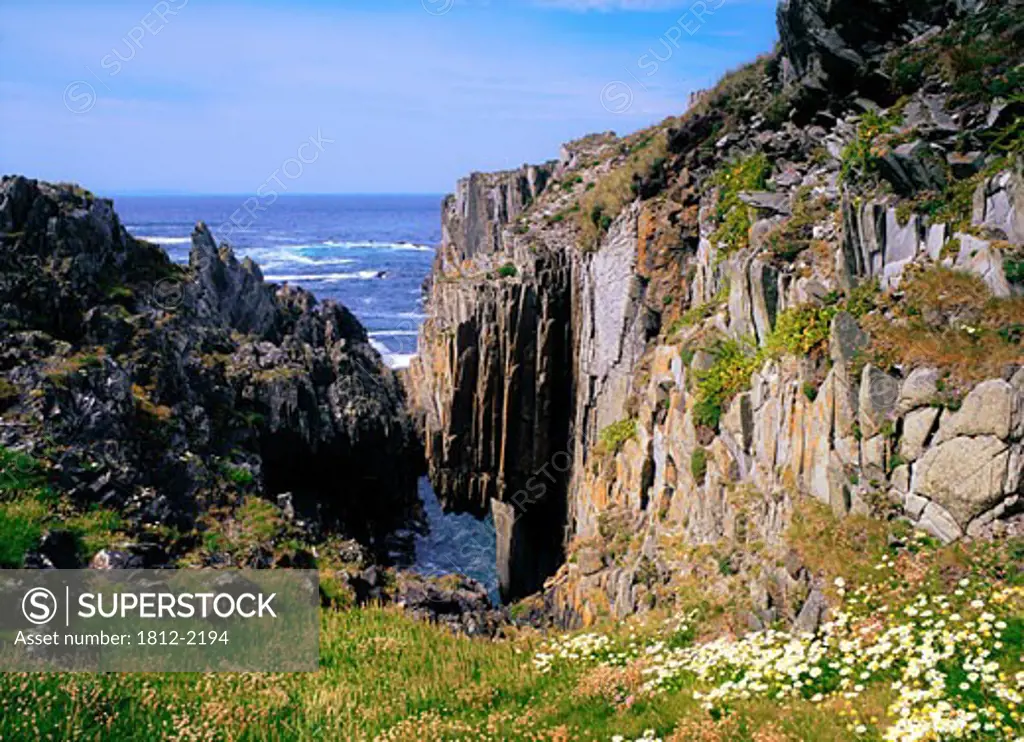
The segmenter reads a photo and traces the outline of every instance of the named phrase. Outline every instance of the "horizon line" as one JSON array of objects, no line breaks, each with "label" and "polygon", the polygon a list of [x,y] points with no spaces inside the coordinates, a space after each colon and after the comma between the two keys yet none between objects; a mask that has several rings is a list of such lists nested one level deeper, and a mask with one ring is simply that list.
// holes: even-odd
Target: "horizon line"
[{"label": "horizon line", "polygon": [[[156,191],[126,191],[124,192],[112,192],[103,197],[157,197],[178,196],[201,197],[238,197],[245,198],[256,197],[252,192],[237,193],[229,192]],[[366,191],[346,191],[342,192],[311,192],[281,193],[277,194],[278,198],[309,196],[419,196],[444,197],[447,193],[440,191],[435,192],[385,191],[372,192]],[[97,195],[103,195],[95,190],[89,189]]]}]

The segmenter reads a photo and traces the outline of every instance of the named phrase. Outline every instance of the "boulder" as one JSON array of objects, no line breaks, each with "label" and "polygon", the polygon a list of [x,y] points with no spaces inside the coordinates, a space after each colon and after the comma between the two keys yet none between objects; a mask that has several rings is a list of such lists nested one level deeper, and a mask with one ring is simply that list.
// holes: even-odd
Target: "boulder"
[{"label": "boulder", "polygon": [[859,393],[858,420],[863,438],[868,439],[878,434],[888,423],[892,423],[900,392],[900,385],[896,379],[868,363],[863,369]]},{"label": "boulder", "polygon": [[926,444],[934,429],[940,413],[939,408],[925,407],[910,412],[903,420],[903,433],[900,443],[900,454],[904,460],[912,462],[917,460],[924,452]]},{"label": "boulder", "polygon": [[939,373],[937,369],[931,368],[917,368],[910,373],[901,386],[897,409],[900,414],[904,414],[909,411],[929,404],[935,400],[938,392]]},{"label": "boulder", "polygon": [[1011,450],[1007,443],[992,436],[954,438],[928,449],[915,465],[912,480],[912,491],[919,496],[925,497],[945,508],[960,528],[965,528],[973,518],[994,507],[1007,495],[1016,492],[1020,482],[1020,471],[1011,470]]},{"label": "boulder", "polygon": [[1024,393],[1002,379],[992,379],[981,383],[967,395],[958,411],[944,418],[935,443],[940,443],[960,436],[991,436],[1003,440],[1020,438],[1024,432]]},{"label": "boulder", "polygon": [[942,191],[945,187],[947,180],[943,159],[931,146],[920,140],[897,146],[884,154],[879,160],[880,173],[893,187],[897,193],[909,197],[923,191]]},{"label": "boulder", "polygon": [[918,527],[937,537],[944,543],[951,543],[963,536],[963,531],[948,511],[931,501],[924,509],[918,522]]}]

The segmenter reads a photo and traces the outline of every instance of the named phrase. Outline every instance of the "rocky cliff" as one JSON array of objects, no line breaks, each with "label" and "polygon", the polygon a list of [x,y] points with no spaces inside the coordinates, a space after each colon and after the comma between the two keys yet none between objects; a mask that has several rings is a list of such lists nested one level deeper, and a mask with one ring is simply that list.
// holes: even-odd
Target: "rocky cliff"
[{"label": "rocky cliff", "polygon": [[503,593],[518,599],[542,585],[548,610],[566,624],[649,609],[693,583],[740,596],[753,625],[792,620],[814,627],[824,607],[818,576],[807,571],[787,538],[797,517],[817,502],[837,516],[900,519],[945,541],[1019,533],[1024,466],[1024,299],[1024,188],[1020,159],[1024,17],[1021,3],[873,3],[869,14],[855,3],[790,0],[779,8],[781,47],[701,95],[684,115],[625,138],[599,134],[565,146],[559,161],[538,168],[469,177],[444,204],[444,243],[428,288],[429,313],[411,375],[412,396],[425,430],[432,480],[446,506],[495,515]]},{"label": "rocky cliff", "polygon": [[[387,534],[416,514],[420,453],[401,387],[369,344],[364,329],[349,311],[294,287],[265,284],[258,267],[248,260],[241,262],[200,223],[193,233],[189,267],[174,266],[160,248],[130,237],[109,202],[79,188],[5,176],[0,185],[0,485],[16,494],[51,493],[39,507],[59,507],[60,517],[13,515],[19,535],[49,524],[40,543],[25,543],[27,555],[5,549],[5,561],[70,567],[90,558],[78,532],[63,532],[77,517],[108,520],[117,532],[98,559],[104,565],[164,565],[185,557],[207,564],[235,563],[259,566],[312,558],[287,544],[316,544],[329,532],[355,537],[383,558]],[[45,491],[28,486],[45,481]]]}]

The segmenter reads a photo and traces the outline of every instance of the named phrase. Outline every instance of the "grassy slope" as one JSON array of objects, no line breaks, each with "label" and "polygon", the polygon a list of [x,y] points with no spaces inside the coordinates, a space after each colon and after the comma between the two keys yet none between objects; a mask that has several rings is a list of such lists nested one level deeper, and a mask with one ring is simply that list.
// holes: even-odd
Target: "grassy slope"
[{"label": "grassy slope", "polygon": [[[393,610],[324,610],[321,631],[321,670],[316,675],[30,675],[0,674],[0,739],[179,740],[447,739],[608,740],[619,734],[633,740],[654,729],[654,738],[711,742],[879,741],[899,718],[895,681],[903,677],[909,658],[895,647],[878,655],[881,668],[852,658],[850,682],[843,688],[841,672],[828,670],[861,653],[834,647],[818,665],[826,670],[812,681],[807,671],[798,690],[784,677],[767,677],[765,689],[739,693],[728,681],[749,680],[767,649],[743,654],[746,645],[698,610],[551,640],[528,633],[502,641],[471,640],[410,619]],[[833,583],[842,575],[846,585],[831,596],[851,615],[849,635],[875,641],[885,627],[903,626],[914,632],[908,647],[920,646],[927,630],[920,601],[926,596],[935,619],[965,627],[953,659],[936,664],[947,680],[937,699],[962,709],[992,708],[1004,725],[962,739],[1014,739],[1024,731],[1017,706],[998,696],[997,686],[1019,693],[1024,679],[1024,594],[1021,568],[1024,544],[937,547],[929,538],[891,530],[879,522],[852,517],[837,523],[825,509],[805,501],[789,536],[806,563]],[[964,657],[981,652],[998,665],[998,682],[970,682],[960,668]],[[715,664],[706,648],[716,639],[731,661]],[[675,651],[689,653],[682,669],[670,669]],[[784,661],[772,658],[768,668],[780,668]],[[970,606],[980,596],[985,607]],[[990,609],[998,619],[982,619]]]}]

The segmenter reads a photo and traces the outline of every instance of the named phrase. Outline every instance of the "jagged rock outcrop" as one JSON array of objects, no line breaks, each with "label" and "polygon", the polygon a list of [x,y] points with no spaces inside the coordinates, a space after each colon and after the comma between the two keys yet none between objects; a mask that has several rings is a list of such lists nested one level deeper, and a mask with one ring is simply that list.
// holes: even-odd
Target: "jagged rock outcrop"
[{"label": "jagged rock outcrop", "polygon": [[[122,226],[110,203],[76,187],[5,176],[0,183],[0,372],[4,391],[0,445],[52,460],[50,475],[59,491],[82,509],[98,504],[121,513],[133,538],[151,541],[156,525],[199,536],[196,523],[211,510],[230,510],[246,495],[286,498],[314,541],[325,529],[347,532],[383,550],[386,533],[416,514],[415,479],[420,469],[419,448],[400,384],[368,343],[365,331],[348,309],[293,287],[266,285],[256,264],[241,262],[201,224],[196,227],[188,269],[173,265],[159,247],[133,239]],[[166,561],[195,545],[186,537],[166,546]]]},{"label": "jagged rock outcrop", "polygon": [[792,70],[793,82],[813,93],[825,93],[841,96],[858,88],[875,91],[887,89],[881,65],[887,52],[899,45],[907,43],[936,26],[942,26],[958,14],[971,11],[982,3],[971,0],[912,0],[905,2],[886,0],[782,0],[777,10],[778,25],[782,46]]}]

